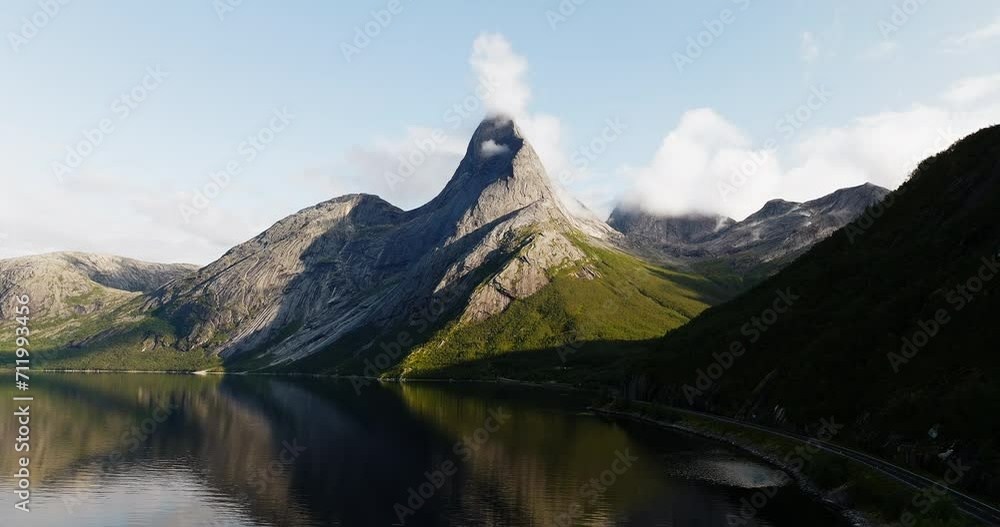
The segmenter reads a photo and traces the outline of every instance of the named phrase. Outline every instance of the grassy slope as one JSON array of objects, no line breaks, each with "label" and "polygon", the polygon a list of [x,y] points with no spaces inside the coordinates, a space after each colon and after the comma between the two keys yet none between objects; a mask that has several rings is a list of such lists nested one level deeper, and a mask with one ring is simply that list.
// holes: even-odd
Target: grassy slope
[{"label": "grassy slope", "polygon": [[[752,413],[766,421],[776,407],[783,407],[790,423],[810,423],[829,416],[854,424],[852,442],[887,455],[904,456],[934,470],[942,468],[935,455],[950,448],[965,461],[975,460],[978,469],[963,482],[991,495],[1000,495],[999,473],[1000,387],[1000,358],[995,351],[1000,339],[1000,276],[986,283],[983,291],[959,311],[947,293],[974,276],[982,265],[981,259],[1000,253],[1000,225],[996,222],[1000,198],[1000,126],[979,132],[924,164],[894,197],[895,202],[867,230],[858,222],[853,244],[845,229],[823,242],[778,275],[731,302],[708,311],[692,323],[666,337],[646,358],[632,366],[632,372],[654,386],[645,395],[679,404],[687,404],[680,386],[694,383],[697,369],[705,369],[715,361],[710,354],[728,351],[732,342],[747,344],[747,351],[696,403],[702,407],[731,415]],[[939,309],[946,309],[952,319],[908,362],[894,372],[887,355],[900,352],[903,337],[912,337],[922,321],[931,320]],[[776,290],[790,289],[802,298],[753,345],[741,328],[773,303]],[[937,424],[940,438],[929,440],[927,431]]]},{"label": "grassy slope", "polygon": [[[132,300],[113,303],[104,309],[89,315],[54,320],[34,317],[28,322],[32,369],[140,370],[153,371],[196,371],[220,366],[221,362],[217,357],[209,356],[202,349],[183,352],[168,346],[143,352],[144,343],[152,335],[160,335],[163,342],[168,343],[175,341],[175,330],[172,325],[154,316],[135,317],[138,309],[132,294]],[[9,369],[14,363],[16,350],[13,324],[7,323],[0,327],[0,363]],[[106,332],[102,337],[85,344],[74,346],[68,344],[97,336]]]},{"label": "grassy slope", "polygon": [[685,323],[725,294],[717,285],[700,277],[670,271],[650,265],[617,251],[574,240],[587,255],[586,265],[597,273],[597,279],[577,278],[580,266],[553,271],[549,285],[530,297],[515,302],[504,312],[480,323],[462,324],[453,321],[434,333],[389,374],[407,377],[493,378],[497,376],[578,382],[618,371],[624,352]]}]

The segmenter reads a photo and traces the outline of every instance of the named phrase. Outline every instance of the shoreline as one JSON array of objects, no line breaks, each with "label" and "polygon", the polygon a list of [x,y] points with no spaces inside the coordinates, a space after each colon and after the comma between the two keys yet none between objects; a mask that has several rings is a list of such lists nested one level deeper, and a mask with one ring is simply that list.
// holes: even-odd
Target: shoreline
[{"label": "shoreline", "polygon": [[654,418],[638,412],[630,412],[593,407],[588,409],[596,414],[610,417],[627,419],[664,429],[686,433],[706,439],[720,442],[742,451],[788,474],[802,492],[829,508],[841,519],[853,527],[876,527],[880,526],[869,515],[859,510],[844,506],[837,503],[827,496],[831,491],[824,490],[804,474],[795,470],[786,463],[774,456],[762,451],[755,445],[750,442],[740,442],[706,430],[701,430]]},{"label": "shoreline", "polygon": [[[597,391],[563,383],[524,381],[501,377],[492,380],[486,379],[390,378],[385,378],[357,375],[322,374],[289,372],[232,372],[208,370],[117,370],[95,369],[38,369],[44,373],[106,374],[157,374],[207,376],[211,375],[297,377],[332,379],[349,381],[353,379],[361,379],[380,383],[393,384],[418,383],[467,384],[489,384],[521,386],[582,392],[590,392],[597,393]],[[0,371],[14,371],[4,369],[0,368]]]}]

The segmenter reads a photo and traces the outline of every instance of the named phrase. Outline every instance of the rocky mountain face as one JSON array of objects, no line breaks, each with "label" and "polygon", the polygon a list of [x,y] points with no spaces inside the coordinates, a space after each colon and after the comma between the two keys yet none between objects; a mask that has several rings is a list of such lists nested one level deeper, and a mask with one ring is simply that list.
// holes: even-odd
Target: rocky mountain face
[{"label": "rocky mountain face", "polygon": [[677,256],[688,254],[695,255],[704,254],[699,248],[702,244],[736,224],[735,220],[724,216],[695,214],[683,216],[660,216],[625,207],[616,207],[609,218],[608,224],[626,236],[635,248],[672,253]]},{"label": "rocky mountain face", "polygon": [[161,264],[144,262],[126,258],[82,253],[64,252],[0,260],[0,314],[5,321],[11,319],[17,304],[15,297],[27,294],[31,299],[30,307],[33,315],[60,318],[91,313],[141,293],[151,292],[169,282],[197,270],[196,266],[184,264]]},{"label": "rocky mountain face", "polygon": [[480,321],[504,311],[514,300],[528,297],[549,283],[551,270],[586,258],[571,240],[585,228],[565,210],[553,190],[539,158],[512,120],[497,116],[479,125],[453,178],[436,198],[418,209],[405,212],[373,195],[350,195],[331,200],[289,216],[252,240],[233,248],[219,260],[147,297],[143,310],[171,321],[179,331],[176,346],[182,349],[208,349],[228,359],[258,357],[268,349],[264,362],[281,363],[348,346],[355,355],[375,345],[364,337],[371,328],[390,328],[433,304],[444,304],[463,321]]},{"label": "rocky mountain face", "polygon": [[889,190],[870,184],[842,189],[821,198],[803,203],[790,202],[778,199],[770,201],[759,211],[739,222],[727,217],[710,215],[666,216],[652,214],[626,207],[615,208],[608,223],[625,236],[624,245],[633,250],[665,261],[690,261],[725,260],[731,262],[737,271],[748,271],[760,265],[781,261],[789,261],[859,216],[866,208],[879,202],[888,195]]}]

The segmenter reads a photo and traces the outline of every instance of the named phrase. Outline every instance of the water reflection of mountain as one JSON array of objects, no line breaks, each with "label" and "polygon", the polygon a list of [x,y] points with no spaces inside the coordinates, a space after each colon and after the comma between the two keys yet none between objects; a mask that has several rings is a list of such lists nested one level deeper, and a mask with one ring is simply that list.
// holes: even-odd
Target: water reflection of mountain
[{"label": "water reflection of mountain", "polygon": [[[572,413],[582,407],[572,400],[560,405],[558,397],[539,403],[537,392],[533,403],[523,390],[500,389],[483,390],[480,397],[469,397],[459,392],[441,389],[435,386],[407,384],[397,389],[410,409],[456,441],[469,436],[482,427],[491,415],[501,409],[512,416],[463,465],[463,486],[458,507],[466,518],[477,518],[484,509],[509,514],[496,524],[513,525],[553,525],[557,515],[569,513],[571,507],[579,506],[587,519],[599,525],[612,524],[616,514],[639,508],[670,492],[670,482],[662,480],[657,473],[654,453],[637,449],[623,429],[595,418],[583,418]],[[611,468],[619,453],[625,454],[640,458],[602,494],[591,488],[586,494],[580,492],[589,482]]]},{"label": "water reflection of mountain", "polygon": [[[56,497],[67,489],[106,488],[120,473],[148,473],[150,481],[167,469],[184,470],[219,494],[233,500],[228,506],[245,508],[260,522],[273,525],[346,524],[364,524],[379,509],[390,519],[395,497],[411,483],[400,479],[400,474],[425,470],[421,449],[428,449],[426,427],[412,417],[397,396],[374,387],[359,398],[348,384],[263,377],[213,377],[130,375],[53,375],[35,389],[34,415],[45,416],[45,426],[37,428],[32,446],[33,477],[38,488]],[[138,430],[160,408],[174,407],[151,435]],[[280,463],[287,444],[306,448],[291,464]],[[17,462],[11,449],[0,450],[0,463],[12,468]],[[1,420],[0,433],[13,434],[12,420]]]},{"label": "water reflection of mountain", "polygon": [[[350,383],[304,378],[242,376],[210,377],[151,375],[48,375],[32,388],[36,399],[31,411],[39,418],[32,439],[33,476],[42,513],[51,525],[63,525],[73,509],[73,525],[127,525],[136,518],[157,515],[159,525],[390,525],[398,522],[393,505],[407,502],[408,491],[426,482],[425,473],[450,460],[459,468],[405,524],[409,526],[466,525],[551,525],[554,518],[579,505],[584,513],[573,525],[645,525],[671,518],[676,522],[701,521],[703,525],[725,525],[723,512],[739,503],[740,491],[732,483],[684,477],[682,472],[710,460],[727,473],[727,457],[702,441],[575,414],[581,403],[555,394],[485,386],[373,385],[356,394]],[[581,488],[610,468],[619,450],[640,458],[601,495],[581,495]],[[484,426],[492,410],[512,416],[466,459],[455,451],[454,444]],[[159,408],[172,409],[147,437],[138,430]],[[12,449],[0,449],[0,463],[11,468],[16,464]],[[0,434],[11,437],[13,420],[0,420]],[[742,458],[740,470],[767,470]],[[67,498],[80,501],[72,509],[63,507]],[[288,449],[305,448],[295,458]]]}]

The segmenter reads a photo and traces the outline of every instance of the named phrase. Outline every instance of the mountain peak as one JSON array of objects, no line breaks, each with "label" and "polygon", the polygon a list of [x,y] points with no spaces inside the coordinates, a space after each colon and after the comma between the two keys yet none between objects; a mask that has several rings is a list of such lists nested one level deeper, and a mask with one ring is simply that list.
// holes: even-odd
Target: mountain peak
[{"label": "mountain peak", "polygon": [[511,117],[504,115],[493,115],[484,118],[473,134],[467,150],[467,157],[483,160],[502,154],[512,155],[517,153],[525,143],[523,133]]},{"label": "mountain peak", "polygon": [[489,133],[493,132],[503,134],[512,134],[523,140],[523,135],[515,120],[512,116],[505,114],[491,114],[485,116],[477,128],[474,136],[485,133]]},{"label": "mountain peak", "polygon": [[765,203],[763,207],[753,214],[747,217],[744,221],[760,221],[770,218],[782,216],[797,208],[801,207],[802,203],[788,201],[783,199],[772,199]]},{"label": "mountain peak", "polygon": [[863,212],[865,208],[884,199],[890,193],[888,189],[869,183],[861,185],[838,190],[828,195],[805,203],[807,207],[824,210],[828,212],[839,212],[854,217]]},{"label": "mountain peak", "polygon": [[504,115],[492,115],[483,120],[472,135],[465,155],[452,178],[438,196],[413,213],[422,214],[428,210],[447,211],[448,220],[442,223],[458,225],[457,232],[463,233],[533,204],[546,204],[557,210],[560,205],[540,159],[512,118]]},{"label": "mountain peak", "polygon": [[612,212],[608,220],[609,225],[627,235],[640,237],[646,240],[655,240],[659,243],[678,244],[688,244],[697,242],[709,237],[733,225],[735,220],[721,215],[704,213],[693,213],[677,215],[659,215],[646,212],[638,208],[622,206],[618,206]]}]

